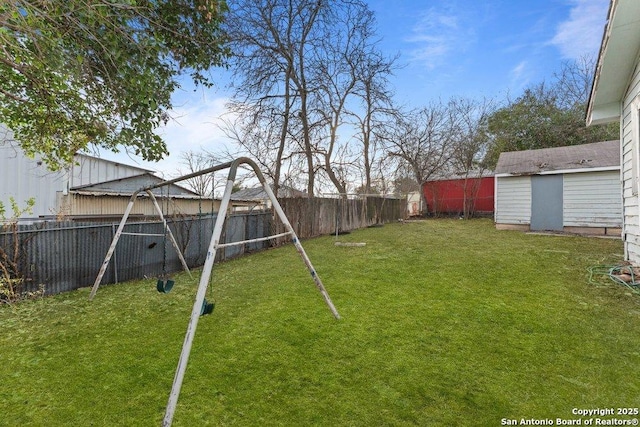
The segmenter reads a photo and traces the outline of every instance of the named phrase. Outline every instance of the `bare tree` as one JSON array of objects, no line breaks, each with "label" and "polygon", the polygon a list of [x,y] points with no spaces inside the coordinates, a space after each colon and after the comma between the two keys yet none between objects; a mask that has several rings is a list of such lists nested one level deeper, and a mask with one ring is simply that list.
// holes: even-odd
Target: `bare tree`
[{"label": "bare tree", "polygon": [[373,168],[377,163],[378,167],[377,176],[381,173],[384,167],[387,156],[381,156],[380,149],[381,141],[378,140],[376,129],[384,126],[384,119],[391,109],[392,101],[392,94],[389,89],[388,76],[392,74],[396,58],[385,58],[376,51],[369,51],[366,56],[364,61],[360,63],[357,73],[358,81],[355,92],[360,99],[360,109],[352,111],[352,115],[356,120],[358,131],[355,138],[360,141],[362,149],[361,164],[364,171],[366,193],[370,193],[374,174]]},{"label": "bare tree", "polygon": [[[259,150],[254,139],[251,152],[263,153],[267,150],[275,155],[262,157],[273,163],[270,168],[276,187],[283,181],[281,168],[304,162],[307,193],[312,196],[317,189],[316,180],[324,178],[341,193],[345,192],[344,176],[353,174],[354,161],[363,156],[346,156],[354,150],[344,148],[350,143],[354,130],[348,114],[360,108],[365,85],[371,83],[371,75],[381,75],[386,71],[381,67],[372,66],[372,58],[382,58],[376,49],[374,14],[363,0],[265,0],[259,3],[247,0],[241,0],[231,5],[226,30],[231,39],[231,48],[237,55],[233,63],[236,79],[235,106],[245,104],[240,109],[250,111],[243,120],[228,124],[249,127],[235,132],[244,146],[249,144],[245,135],[256,135],[256,123],[267,124],[273,128],[268,135],[270,142],[263,141]],[[365,165],[370,168],[371,160],[367,149]],[[259,121],[249,120],[249,116],[259,117]],[[374,98],[376,94],[373,90],[369,93]],[[385,79],[377,79],[378,85]]]},{"label": "bare tree", "polygon": [[487,166],[483,161],[489,148],[490,140],[486,130],[487,119],[495,109],[494,101],[488,99],[478,100],[463,98],[452,98],[449,102],[449,107],[456,118],[456,131],[452,134],[456,137],[453,142],[451,156],[451,165],[453,172],[462,177],[463,193],[463,214],[465,219],[473,216],[475,199],[479,189],[480,180],[474,178],[481,178],[485,172]]},{"label": "bare tree", "polygon": [[556,80],[555,91],[557,93],[559,106],[562,108],[570,109],[578,107],[581,111],[585,109],[590,94],[594,71],[596,67],[596,62],[593,56],[583,56],[576,60],[563,62],[561,68],[560,72],[553,74]]},{"label": "bare tree", "polygon": [[[450,107],[439,102],[434,102],[425,107],[404,112],[397,110],[388,126],[382,130],[380,135],[385,143],[387,152],[405,164],[410,169],[414,179],[421,185],[434,175],[446,168],[452,155],[452,144],[456,130],[456,119],[453,111]],[[427,207],[423,192],[421,191],[423,206]]]},{"label": "bare tree", "polygon": [[[311,129],[309,105],[313,89],[308,79],[309,56],[322,38],[319,23],[329,6],[329,2],[314,0],[266,0],[259,3],[248,0],[231,3],[227,31],[230,36],[232,48],[238,55],[234,64],[240,83],[237,87],[236,97],[240,98],[243,102],[254,103],[261,106],[266,100],[279,101],[281,112],[279,158],[283,157],[292,120],[298,121],[302,130],[300,137],[302,152],[307,164],[307,192],[313,195],[315,174],[314,153],[311,138]],[[279,179],[277,165],[275,176]]]},{"label": "bare tree", "polygon": [[370,151],[371,131],[374,109],[380,104],[379,97],[389,95],[386,91],[386,77],[391,71],[393,60],[388,60],[378,51],[378,41],[375,37],[377,28],[374,14],[365,3],[352,1],[333,8],[332,30],[324,40],[313,67],[315,79],[319,82],[316,102],[318,114],[322,117],[321,123],[326,129],[319,147],[323,169],[339,193],[346,193],[345,185],[338,178],[335,169],[349,167],[353,161],[337,163],[334,155],[339,149],[340,144],[350,144],[350,137],[345,141],[339,141],[340,131],[347,127],[363,145],[361,149],[355,151],[357,163],[363,163],[365,171],[365,187],[371,186],[371,164]]},{"label": "bare tree", "polygon": [[[285,153],[285,142],[289,140],[289,126],[283,123],[284,119],[279,109],[279,105],[269,105],[268,100],[259,104],[246,104],[238,101],[228,104],[231,112],[227,118],[223,118],[221,129],[226,136],[242,148],[244,152],[253,158],[259,165],[264,175],[272,180],[274,193],[278,194],[278,188],[285,183],[292,185],[292,176],[304,175],[304,168],[300,168],[295,153]],[[279,133],[284,129],[287,133],[283,139]]]},{"label": "bare tree", "polygon": [[[185,167],[186,173],[180,170],[180,174],[185,174],[197,172],[211,167],[222,162],[216,155],[203,150],[197,151],[190,150],[181,154],[181,165]],[[183,184],[196,193],[204,197],[211,197],[215,192],[216,183],[214,173],[201,175],[182,181]]]}]

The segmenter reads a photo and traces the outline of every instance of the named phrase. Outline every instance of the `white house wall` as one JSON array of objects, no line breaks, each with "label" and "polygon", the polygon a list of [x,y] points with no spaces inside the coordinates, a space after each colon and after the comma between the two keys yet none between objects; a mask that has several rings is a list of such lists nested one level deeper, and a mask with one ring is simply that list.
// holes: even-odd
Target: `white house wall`
[{"label": "white house wall", "polygon": [[[631,82],[630,87],[625,96],[621,121],[621,133],[622,155],[621,164],[623,183],[623,199],[624,227],[623,232],[626,258],[630,261],[637,264],[640,263],[640,222],[638,192],[634,191],[633,174],[633,147],[638,145],[639,129],[633,130],[634,122],[633,117],[634,113],[634,109],[632,105],[635,99],[640,93],[640,77],[638,69],[638,62],[636,59],[636,65]],[[635,123],[637,129],[640,124]],[[635,111],[636,117],[639,111]]]},{"label": "white house wall", "polygon": [[563,225],[573,227],[622,227],[622,211],[620,177],[620,171],[564,174],[563,185]]},{"label": "white house wall", "polygon": [[526,225],[530,223],[531,213],[531,180],[529,176],[515,177],[496,177],[496,199],[495,222],[499,224],[513,224]]}]

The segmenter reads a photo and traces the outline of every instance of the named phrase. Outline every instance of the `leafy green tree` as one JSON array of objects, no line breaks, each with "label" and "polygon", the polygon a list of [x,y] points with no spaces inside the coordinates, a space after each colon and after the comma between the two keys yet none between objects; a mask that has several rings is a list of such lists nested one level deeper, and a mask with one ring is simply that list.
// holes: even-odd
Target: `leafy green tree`
[{"label": "leafy green tree", "polygon": [[227,8],[224,0],[3,0],[0,6],[0,121],[13,130],[15,138],[27,154],[41,153],[50,168],[56,169],[70,162],[77,151],[93,146],[117,151],[123,147],[148,160],[158,160],[168,154],[166,145],[154,130],[169,119],[172,92],[179,87],[179,78],[188,73],[196,85],[212,85],[208,69],[223,64],[229,55],[220,25]]},{"label": "leafy green tree", "polygon": [[556,75],[553,84],[541,83],[525,90],[523,94],[489,116],[487,120],[487,127],[491,142],[485,161],[491,167],[496,165],[500,152],[515,151],[581,144],[618,139],[618,124],[586,127],[585,114],[594,65],[587,59],[564,63],[560,74]]}]

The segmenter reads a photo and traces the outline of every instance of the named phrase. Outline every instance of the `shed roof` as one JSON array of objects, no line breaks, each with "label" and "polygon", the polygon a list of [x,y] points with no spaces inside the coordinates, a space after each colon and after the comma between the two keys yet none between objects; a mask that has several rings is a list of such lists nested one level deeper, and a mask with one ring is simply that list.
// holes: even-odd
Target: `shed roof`
[{"label": "shed roof", "polygon": [[618,140],[614,140],[580,145],[548,148],[533,150],[506,152],[501,153],[495,170],[495,174],[533,175],[543,172],[577,169],[601,168],[606,167],[615,168],[620,166],[620,144]]},{"label": "shed roof", "polygon": [[[150,173],[145,173],[137,175],[98,183],[78,186],[69,189],[73,192],[97,195],[124,195],[129,196],[139,189],[152,185],[162,183],[164,180]],[[166,187],[152,189],[153,194],[157,196],[166,196],[167,192],[171,197],[194,198],[201,198],[198,194],[190,190],[175,184],[171,184]]]},{"label": "shed roof", "polygon": [[465,178],[469,179],[486,178],[490,178],[494,176],[494,170],[477,170],[475,169],[468,172],[449,172],[437,173],[430,177],[427,182],[436,181],[465,180]]}]

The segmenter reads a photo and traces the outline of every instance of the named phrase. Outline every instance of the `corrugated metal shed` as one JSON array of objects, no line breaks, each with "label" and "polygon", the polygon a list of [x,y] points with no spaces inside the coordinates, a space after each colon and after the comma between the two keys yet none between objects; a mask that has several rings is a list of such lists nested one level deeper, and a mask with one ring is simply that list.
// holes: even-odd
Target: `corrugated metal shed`
[{"label": "corrugated metal shed", "polygon": [[[130,200],[130,195],[120,195],[104,193],[90,193],[70,192],[67,196],[60,195],[61,217],[79,219],[104,219],[119,220],[122,216]],[[167,202],[167,198],[157,199],[164,216],[183,215],[199,215],[207,213],[218,212],[220,205],[220,200],[208,198],[190,197],[171,197]],[[157,217],[158,214],[151,200],[147,197],[139,197],[134,204],[130,217]]]},{"label": "corrugated metal shed", "polygon": [[[0,201],[8,208],[12,196],[22,208],[26,205],[25,201],[33,197],[36,203],[31,214],[26,214],[21,217],[22,221],[45,219],[80,217],[90,217],[122,215],[132,193],[141,188],[164,181],[146,169],[119,163],[83,154],[76,154],[75,163],[66,170],[55,172],[50,171],[39,156],[28,158],[13,138],[11,132],[0,125]],[[195,214],[212,211],[212,204],[217,212],[220,202],[203,199],[192,191],[178,185],[174,184],[167,187],[153,190],[157,196],[167,196],[167,188],[173,202],[164,205],[169,213]],[[141,199],[133,209],[139,215],[157,215],[150,200]]]},{"label": "corrugated metal shed", "polygon": [[10,198],[13,197],[22,209],[26,206],[25,201],[33,197],[36,203],[33,209],[33,214],[25,216],[36,217],[43,215],[56,215],[56,192],[65,190],[69,176],[64,171],[58,172],[52,172],[44,164],[41,157],[36,155],[33,159],[25,156],[21,148],[16,144],[10,131],[0,125],[0,200],[7,210],[7,215],[11,216],[10,209]]},{"label": "corrugated metal shed", "polygon": [[[148,172],[142,174],[84,185],[72,187],[70,190],[78,193],[97,195],[101,194],[120,195],[131,195],[136,191],[145,187],[163,182],[164,180]],[[161,188],[152,189],[153,194],[158,196],[187,197],[199,197],[197,193],[176,184],[172,184]]]},{"label": "corrugated metal shed", "polygon": [[73,165],[70,176],[69,187],[77,187],[116,180],[150,173],[150,170],[134,166],[124,164],[84,154],[77,154],[75,157],[77,165]]}]

